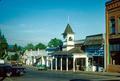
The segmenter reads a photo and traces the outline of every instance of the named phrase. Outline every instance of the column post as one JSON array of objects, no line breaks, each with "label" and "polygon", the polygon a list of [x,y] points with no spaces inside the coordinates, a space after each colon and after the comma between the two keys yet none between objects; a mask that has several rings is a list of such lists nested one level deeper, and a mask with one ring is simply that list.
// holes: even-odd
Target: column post
[{"label": "column post", "polygon": [[73,55],[73,72],[75,72],[75,57]]},{"label": "column post", "polygon": [[51,70],[53,70],[53,58],[51,58]]},{"label": "column post", "polygon": [[55,58],[56,63],[55,61],[55,63],[56,67],[55,67],[57,71],[57,58]]},{"label": "column post", "polygon": [[68,71],[68,57],[66,57],[66,71]]},{"label": "column post", "polygon": [[86,57],[86,67],[85,68],[87,72],[88,70],[88,57]]},{"label": "column post", "polygon": [[48,62],[48,55],[46,58],[46,63],[47,69],[49,65]]},{"label": "column post", "polygon": [[60,60],[61,61],[60,64],[61,62],[61,66],[60,70],[62,71],[62,56]]}]

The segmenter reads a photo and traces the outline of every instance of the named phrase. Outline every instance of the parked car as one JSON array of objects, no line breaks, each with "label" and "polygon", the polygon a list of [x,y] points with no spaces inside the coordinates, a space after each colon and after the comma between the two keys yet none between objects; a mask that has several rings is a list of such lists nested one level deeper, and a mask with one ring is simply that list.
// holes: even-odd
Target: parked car
[{"label": "parked car", "polygon": [[12,65],[12,75],[23,75],[25,72],[25,68],[20,65],[16,64]]},{"label": "parked car", "polygon": [[13,75],[17,76],[15,75],[23,75],[25,72],[25,68],[20,66],[14,65],[4,64],[0,64],[0,75],[1,77],[5,77]]},{"label": "parked car", "polygon": [[12,66],[7,64],[0,64],[0,77],[7,77],[12,75]]},{"label": "parked car", "polygon": [[46,65],[38,64],[37,66],[38,70],[47,70],[47,69]]}]

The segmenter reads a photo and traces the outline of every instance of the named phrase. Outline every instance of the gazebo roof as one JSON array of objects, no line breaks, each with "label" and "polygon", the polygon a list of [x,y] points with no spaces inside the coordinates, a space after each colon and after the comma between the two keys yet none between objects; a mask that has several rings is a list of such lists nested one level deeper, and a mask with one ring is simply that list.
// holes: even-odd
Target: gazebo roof
[{"label": "gazebo roof", "polygon": [[81,54],[85,52],[79,48],[74,48],[68,51],[57,51],[51,54],[52,55],[72,55],[76,53],[80,53]]},{"label": "gazebo roof", "polygon": [[77,48],[74,48],[70,50],[69,51],[69,52],[74,53],[84,53],[84,51],[79,48],[75,47]]}]

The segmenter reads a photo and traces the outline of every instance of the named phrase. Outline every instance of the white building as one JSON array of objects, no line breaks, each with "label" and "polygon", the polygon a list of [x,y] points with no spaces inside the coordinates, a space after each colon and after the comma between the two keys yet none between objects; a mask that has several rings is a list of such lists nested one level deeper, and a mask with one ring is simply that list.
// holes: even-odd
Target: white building
[{"label": "white building", "polygon": [[23,58],[23,63],[25,63],[27,65],[33,65],[39,63],[43,65],[49,66],[48,65],[48,59],[47,61],[48,56],[45,50],[41,50],[37,49],[39,50],[35,51],[29,50],[31,51],[26,50],[22,58]]}]

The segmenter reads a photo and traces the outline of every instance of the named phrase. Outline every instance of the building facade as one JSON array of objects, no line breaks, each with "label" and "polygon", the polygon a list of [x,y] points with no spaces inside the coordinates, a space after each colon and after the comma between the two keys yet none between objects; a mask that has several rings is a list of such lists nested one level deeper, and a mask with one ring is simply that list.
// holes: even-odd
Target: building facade
[{"label": "building facade", "polygon": [[89,67],[91,67],[95,68],[94,71],[102,71],[104,67],[104,39],[103,34],[95,34],[97,35],[92,35],[86,36],[86,38],[84,44],[85,53],[87,53],[89,57],[89,61],[90,61]]},{"label": "building facade", "polygon": [[106,63],[105,61],[106,65],[106,71],[119,72],[120,72],[119,67],[120,69],[120,59],[119,61],[120,57],[120,0],[111,0],[107,2],[106,3]]},{"label": "building facade", "polygon": [[37,51],[29,50],[31,51],[26,50],[23,56],[22,55],[23,63],[25,63],[27,65],[37,65],[38,63],[42,65],[46,65],[48,68],[49,64],[48,56],[45,50],[40,50],[38,49]]}]

